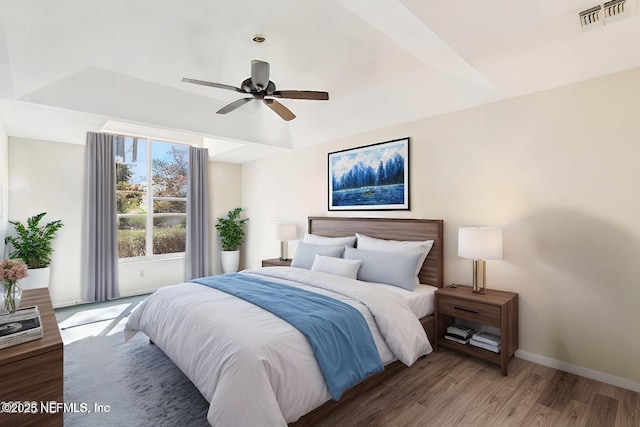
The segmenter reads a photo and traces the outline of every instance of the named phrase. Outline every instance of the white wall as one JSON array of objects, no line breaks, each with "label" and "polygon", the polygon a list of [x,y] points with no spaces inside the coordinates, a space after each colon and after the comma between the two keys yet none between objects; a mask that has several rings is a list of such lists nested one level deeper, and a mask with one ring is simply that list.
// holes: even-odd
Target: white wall
[{"label": "white wall", "polygon": [[[504,227],[504,260],[488,261],[488,286],[520,293],[520,349],[527,354],[596,372],[640,390],[639,343],[632,331],[640,322],[640,289],[636,264],[640,258],[640,200],[637,189],[640,177],[640,69],[429,119],[383,129],[243,165],[242,202],[251,216],[246,265],[256,268],[262,259],[278,255],[278,243],[273,240],[272,223],[284,219],[298,222],[300,237],[306,228],[306,217],[316,215],[431,218],[444,218],[445,282],[470,283],[472,262],[457,257],[457,227],[472,225]],[[385,212],[327,212],[327,152],[399,138],[411,137],[411,211]]]},{"label": "white wall", "polygon": [[[210,208],[209,215],[209,221],[211,225],[210,244],[210,256],[211,262],[209,268],[211,274],[222,274],[220,254],[221,248],[220,243],[220,239],[215,228],[218,217],[225,217],[229,211],[237,207],[241,207],[241,166],[237,164],[224,163],[218,162],[210,162],[209,167],[209,204]],[[248,241],[241,248],[240,268],[244,268],[245,250],[248,245]],[[242,218],[246,217],[246,212],[243,212]]]},{"label": "white wall", "polygon": [[[86,151],[84,145],[10,137],[8,142],[9,162],[9,219],[23,221],[40,212],[47,212],[46,221],[61,219],[64,225],[53,242],[54,253],[52,258],[50,292],[54,307],[82,303],[85,269],[86,213],[85,159]],[[121,296],[133,295],[149,292],[162,286],[178,283],[184,280],[184,258],[170,259],[119,264],[119,281]],[[209,175],[211,210],[211,273],[221,272],[219,260],[219,246],[215,232],[215,215],[220,216],[240,204],[240,165],[210,162]],[[0,163],[2,160],[2,140],[0,131]]]},{"label": "white wall", "polygon": [[42,221],[62,220],[64,226],[59,230],[53,243],[54,252],[52,256],[50,288],[52,302],[72,301],[79,299],[80,292],[75,289],[81,282],[84,217],[85,202],[84,193],[84,147],[73,144],[66,144],[9,137],[9,219],[25,223],[27,218],[42,212],[48,213]]}]

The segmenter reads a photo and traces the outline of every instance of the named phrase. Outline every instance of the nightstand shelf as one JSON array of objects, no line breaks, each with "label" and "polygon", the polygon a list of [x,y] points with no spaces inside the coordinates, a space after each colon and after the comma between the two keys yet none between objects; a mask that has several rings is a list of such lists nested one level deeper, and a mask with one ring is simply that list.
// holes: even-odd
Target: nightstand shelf
[{"label": "nightstand shelf", "polygon": [[[441,346],[494,363],[500,366],[502,375],[507,375],[507,365],[518,346],[518,294],[491,289],[487,289],[485,294],[474,294],[469,286],[459,286],[455,288],[449,287],[438,289],[435,295],[436,351]],[[463,344],[445,339],[446,327],[454,323],[456,319],[466,320],[475,324],[491,326],[500,329],[501,349],[500,354],[468,344]]]},{"label": "nightstand shelf", "polygon": [[478,357],[482,359],[501,366],[501,354],[497,353],[468,344],[463,344],[452,341],[447,340],[443,338],[439,341],[439,346],[449,348],[456,351],[472,356]]},{"label": "nightstand shelf", "polygon": [[283,260],[278,259],[280,258],[275,258],[273,259],[266,259],[262,260],[262,267],[284,266],[290,266],[291,264],[291,259]]}]

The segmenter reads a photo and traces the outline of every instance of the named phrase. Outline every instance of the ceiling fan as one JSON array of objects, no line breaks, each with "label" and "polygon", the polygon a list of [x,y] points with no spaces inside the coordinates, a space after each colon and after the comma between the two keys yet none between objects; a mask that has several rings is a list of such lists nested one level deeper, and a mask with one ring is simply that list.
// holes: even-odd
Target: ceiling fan
[{"label": "ceiling fan", "polygon": [[328,100],[329,96],[328,92],[318,91],[294,90],[276,90],[275,83],[269,80],[270,67],[268,62],[257,60],[251,60],[251,77],[244,80],[241,84],[240,88],[229,85],[187,78],[183,78],[182,82],[190,83],[235,91],[253,96],[239,99],[225,106],[216,112],[219,114],[226,114],[253,100],[261,101],[275,112],[285,121],[289,121],[297,117],[288,108],[273,98],[297,99],[318,100]]}]

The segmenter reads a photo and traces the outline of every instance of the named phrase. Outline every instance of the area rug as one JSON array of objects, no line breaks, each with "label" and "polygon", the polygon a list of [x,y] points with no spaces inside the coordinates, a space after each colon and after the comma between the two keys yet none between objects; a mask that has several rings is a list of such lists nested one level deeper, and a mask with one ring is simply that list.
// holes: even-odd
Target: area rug
[{"label": "area rug", "polygon": [[144,334],[140,333],[124,344],[123,332],[119,332],[109,336],[89,337],[64,346],[64,392],[65,404],[64,425],[72,427],[131,426],[209,426],[206,418],[209,404],[189,380],[157,346],[151,345]]}]

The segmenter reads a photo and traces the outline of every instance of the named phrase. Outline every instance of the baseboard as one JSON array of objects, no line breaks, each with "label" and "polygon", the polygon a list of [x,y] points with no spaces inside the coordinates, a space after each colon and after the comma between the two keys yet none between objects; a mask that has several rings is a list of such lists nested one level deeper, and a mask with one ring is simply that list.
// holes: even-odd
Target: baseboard
[{"label": "baseboard", "polygon": [[134,291],[136,292],[122,293],[120,294],[119,298],[124,298],[138,296],[143,295],[150,294],[154,292],[160,288],[155,287],[157,288],[152,288],[140,290]]},{"label": "baseboard", "polygon": [[608,384],[640,393],[640,383],[631,380],[597,371],[575,365],[550,358],[521,350],[517,350],[514,357],[516,357],[549,367],[598,381]]},{"label": "baseboard", "polygon": [[[134,292],[120,293],[118,299],[123,298],[133,297],[143,295],[150,294],[160,288],[150,288],[148,289],[138,290]],[[93,304],[97,302],[89,301],[76,301],[78,300],[70,302],[63,302],[53,305],[54,309],[71,307],[76,306],[88,304]]]}]

